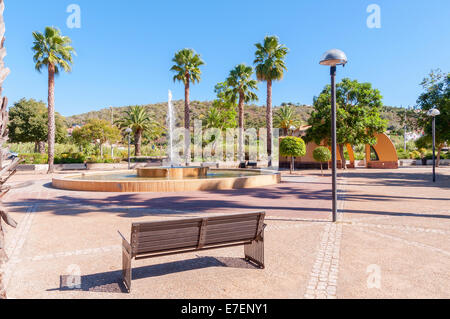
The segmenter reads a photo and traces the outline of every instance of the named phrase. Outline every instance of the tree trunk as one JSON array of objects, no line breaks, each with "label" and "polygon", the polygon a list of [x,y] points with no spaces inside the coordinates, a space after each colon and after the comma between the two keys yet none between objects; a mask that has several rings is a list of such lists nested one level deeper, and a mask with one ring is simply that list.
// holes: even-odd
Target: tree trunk
[{"label": "tree trunk", "polygon": [[40,154],[45,154],[45,142],[42,141],[38,143],[38,149]]},{"label": "tree trunk", "polygon": [[436,160],[436,167],[440,167],[440,162],[441,154],[443,146],[439,146],[438,149]]},{"label": "tree trunk", "polygon": [[4,250],[5,244],[4,239],[4,235],[2,227],[1,215],[0,217],[0,301],[1,299],[5,299],[7,298],[6,293],[6,288],[4,285],[4,273],[3,268],[6,263],[7,259],[7,257]]},{"label": "tree trunk", "polygon": [[135,136],[135,156],[141,156],[141,152],[142,136],[142,132],[141,130],[137,130]]},{"label": "tree trunk", "polygon": [[4,266],[8,260],[5,250],[6,247],[4,239],[4,234],[2,226],[2,220],[8,225],[15,228],[17,224],[9,215],[1,204],[0,211],[0,299],[7,299],[6,292],[6,288],[4,282]]},{"label": "tree trunk", "polygon": [[294,158],[295,157],[291,156],[290,167],[290,174],[292,175],[294,168]]},{"label": "tree trunk", "polygon": [[55,114],[54,101],[55,79],[55,68],[53,64],[49,64],[48,69],[48,159],[49,167],[48,174],[53,174],[54,170],[55,133]]},{"label": "tree trunk", "polygon": [[273,134],[272,130],[273,126],[273,120],[272,99],[272,81],[268,79],[267,84],[267,109],[266,113],[267,133],[267,150],[269,162],[268,161],[268,166],[271,167],[272,165],[272,156]]},{"label": "tree trunk", "polygon": [[240,163],[245,161],[244,146],[244,107],[245,97],[243,92],[240,92],[239,97],[239,103],[238,107],[239,111],[239,151],[238,149],[239,155],[239,159]]},{"label": "tree trunk", "polygon": [[321,162],[320,164],[321,168],[321,172],[322,176],[324,176],[323,169],[323,163]]},{"label": "tree trunk", "polygon": [[191,142],[190,135],[190,81],[189,74],[186,74],[185,93],[185,152],[184,150],[185,162],[186,166],[188,166],[191,161],[191,151],[190,146]]},{"label": "tree trunk", "polygon": [[100,155],[103,160],[103,144],[101,143],[99,144],[100,150]]},{"label": "tree trunk", "polygon": [[344,154],[344,145],[341,144],[339,145],[338,146],[341,159],[341,167],[344,171],[345,170],[347,169],[346,164],[346,160]]}]

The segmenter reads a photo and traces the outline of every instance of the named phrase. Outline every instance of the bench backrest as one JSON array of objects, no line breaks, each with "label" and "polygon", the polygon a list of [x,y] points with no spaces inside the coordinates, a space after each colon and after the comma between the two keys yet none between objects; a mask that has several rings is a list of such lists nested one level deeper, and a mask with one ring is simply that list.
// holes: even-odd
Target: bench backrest
[{"label": "bench backrest", "polygon": [[224,245],[230,245],[234,243],[240,243],[251,242],[257,239],[263,229],[265,214],[264,212],[226,215],[212,217],[180,219],[159,222],[135,223],[132,225],[131,236],[132,256],[144,255],[182,250],[199,249]]}]

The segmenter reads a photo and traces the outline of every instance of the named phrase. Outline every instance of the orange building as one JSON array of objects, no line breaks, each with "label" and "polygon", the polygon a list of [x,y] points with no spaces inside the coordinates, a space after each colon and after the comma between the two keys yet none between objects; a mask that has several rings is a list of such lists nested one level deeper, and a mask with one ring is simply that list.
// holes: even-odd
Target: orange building
[{"label": "orange building", "polygon": [[[376,134],[377,144],[373,146],[366,145],[366,154],[365,163],[367,168],[392,169],[397,169],[399,166],[397,153],[394,145],[386,134]],[[307,151],[305,156],[295,159],[295,168],[320,168],[320,163],[316,162],[313,157],[313,152],[318,146],[316,143],[312,142],[307,144]],[[353,149],[351,145],[347,145],[346,147],[349,155],[350,163],[349,168],[355,168],[355,158]],[[289,169],[290,161],[287,157],[280,156],[280,167]],[[339,152],[337,153],[338,167],[341,167],[341,158]],[[297,132],[297,135],[303,135],[301,133],[306,131],[307,128],[303,128]]]}]

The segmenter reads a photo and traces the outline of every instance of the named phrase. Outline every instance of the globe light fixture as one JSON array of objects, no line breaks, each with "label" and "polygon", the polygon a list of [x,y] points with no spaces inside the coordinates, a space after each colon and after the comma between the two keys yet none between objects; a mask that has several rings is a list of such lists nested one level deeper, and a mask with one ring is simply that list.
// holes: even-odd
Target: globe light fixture
[{"label": "globe light fixture", "polygon": [[[333,49],[324,53],[320,62],[320,64],[326,66],[330,66],[331,84],[331,94],[332,100],[331,115],[331,119],[332,161],[332,208],[333,222],[337,222],[337,138],[336,129],[337,131],[336,122],[336,80],[335,82],[336,75],[337,65],[341,65],[345,66],[348,61],[346,54],[342,51],[337,49]],[[345,159],[341,159],[343,166]]]}]

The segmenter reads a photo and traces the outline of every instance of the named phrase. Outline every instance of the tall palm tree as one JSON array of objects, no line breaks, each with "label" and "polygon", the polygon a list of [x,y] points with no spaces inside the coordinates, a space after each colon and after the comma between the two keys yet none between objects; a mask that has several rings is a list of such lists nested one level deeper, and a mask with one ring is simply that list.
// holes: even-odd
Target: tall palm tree
[{"label": "tall palm tree", "polygon": [[185,127],[186,131],[185,138],[185,155],[186,165],[190,162],[190,123],[190,83],[200,82],[201,78],[201,73],[200,66],[204,65],[204,61],[201,59],[200,55],[196,54],[194,50],[190,49],[182,49],[176,53],[172,61],[176,64],[172,65],[171,71],[175,72],[174,81],[179,81],[185,84]]},{"label": "tall palm tree", "polygon": [[142,137],[145,132],[149,132],[153,130],[157,124],[155,120],[151,119],[150,115],[149,115],[145,106],[130,106],[125,112],[121,118],[115,121],[115,125],[122,129],[130,128],[133,130],[134,138],[135,152],[135,156],[141,156]]},{"label": "tall palm tree", "polygon": [[33,36],[34,40],[32,49],[34,53],[35,68],[40,73],[44,68],[48,68],[48,156],[49,168],[48,173],[54,173],[54,167],[55,133],[55,109],[54,102],[55,80],[55,75],[59,74],[61,70],[67,72],[71,72],[71,65],[73,62],[73,55],[76,55],[74,48],[71,45],[72,42],[70,38],[66,36],[62,36],[59,30],[54,27],[46,27],[44,33],[37,32],[33,32]]},{"label": "tall palm tree", "polygon": [[287,68],[284,60],[288,52],[288,48],[280,43],[278,36],[266,36],[263,43],[259,43],[255,44],[256,48],[255,59],[254,63],[256,66],[256,73],[258,80],[267,82],[267,110],[266,114],[267,130],[267,150],[269,158],[269,166],[272,165],[272,144],[273,137],[272,133],[273,123],[272,96],[272,85],[273,81],[277,81],[282,79]]},{"label": "tall palm tree", "polygon": [[257,90],[257,81],[252,78],[253,72],[253,68],[244,64],[239,64],[230,72],[229,76],[226,81],[230,89],[227,92],[232,102],[235,103],[238,96],[239,96],[238,111],[239,109],[239,159],[241,162],[245,160],[244,153],[244,109],[245,103],[259,100],[257,96],[252,90]]},{"label": "tall palm tree", "polygon": [[283,129],[284,133],[284,135],[288,135],[288,132],[293,126],[298,128],[301,124],[301,122],[298,118],[293,107],[289,105],[288,105],[281,107],[275,116],[274,123],[277,128],[279,128]]}]

